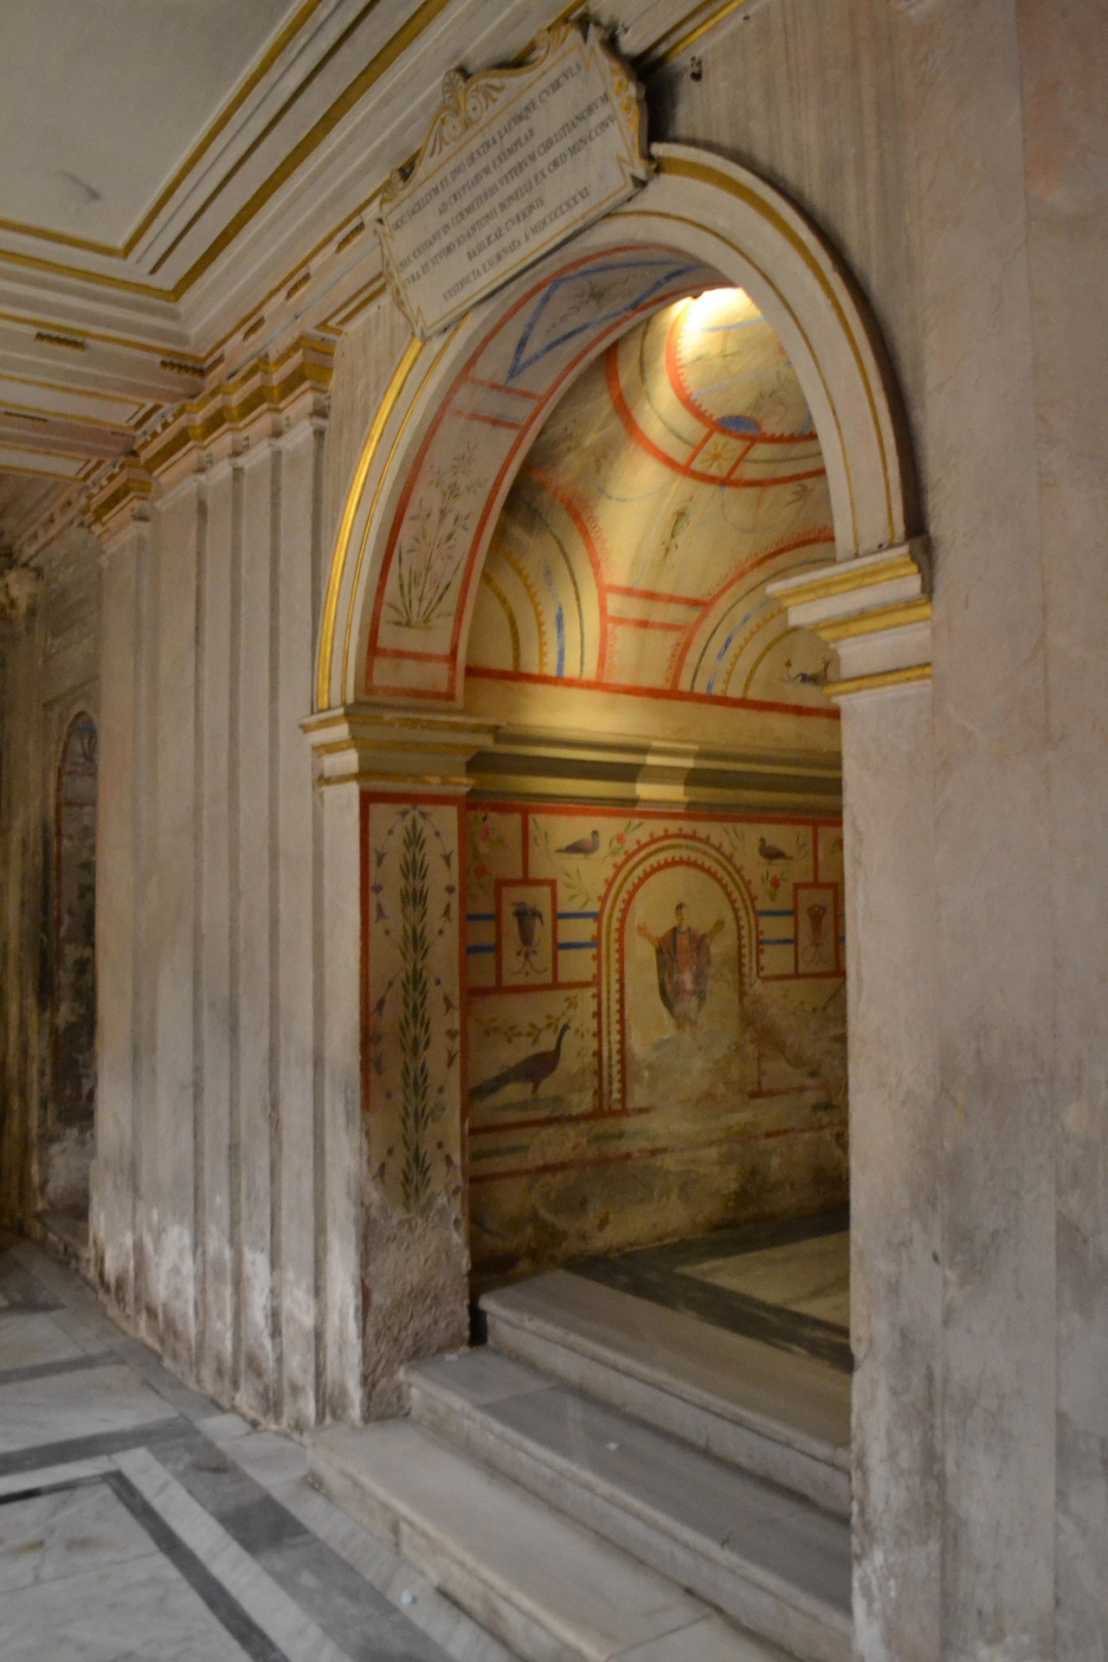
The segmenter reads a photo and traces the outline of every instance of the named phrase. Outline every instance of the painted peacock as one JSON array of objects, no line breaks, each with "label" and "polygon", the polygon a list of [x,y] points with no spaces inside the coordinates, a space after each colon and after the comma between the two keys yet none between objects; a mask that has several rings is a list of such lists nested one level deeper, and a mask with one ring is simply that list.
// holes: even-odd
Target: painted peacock
[{"label": "painted peacock", "polygon": [[560,1029],[555,1044],[552,1048],[534,1053],[512,1064],[490,1078],[475,1085],[469,1090],[470,1101],[484,1101],[511,1084],[530,1084],[532,1096],[536,1095],[540,1086],[551,1077],[559,1066],[564,1038],[569,1029],[569,1023],[564,1023]]}]

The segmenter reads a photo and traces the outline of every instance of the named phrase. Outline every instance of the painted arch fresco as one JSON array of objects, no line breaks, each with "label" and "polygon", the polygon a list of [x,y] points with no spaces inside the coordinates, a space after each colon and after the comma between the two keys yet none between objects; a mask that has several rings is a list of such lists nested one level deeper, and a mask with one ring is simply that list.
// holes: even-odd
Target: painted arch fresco
[{"label": "painted arch fresco", "polygon": [[828,668],[818,639],[787,630],[781,611],[765,595],[766,582],[834,557],[829,494],[820,449],[800,385],[777,337],[742,290],[716,288],[665,306],[608,346],[556,406],[529,452],[500,517],[480,582],[469,646],[468,675],[479,678],[539,679],[827,709],[818,687]]},{"label": "painted arch fresco", "polygon": [[[621,1248],[751,1218],[811,1211],[843,1200],[847,1178],[841,826],[836,818],[601,807],[565,799],[545,805],[471,801],[466,807],[466,1057],[471,1241],[478,1278],[519,1273],[596,1249]],[[613,734],[638,705],[653,732],[668,732],[682,707],[718,743],[725,711],[732,731],[768,753],[834,744],[836,724],[819,686],[828,669],[817,639],[792,632],[764,589],[773,578],[830,560],[834,545],[827,478],[806,400],[780,341],[742,290],[716,287],[666,303],[608,342],[554,406],[535,436],[498,517],[477,589],[466,668],[466,700],[502,717],[574,723],[574,687]]]}]

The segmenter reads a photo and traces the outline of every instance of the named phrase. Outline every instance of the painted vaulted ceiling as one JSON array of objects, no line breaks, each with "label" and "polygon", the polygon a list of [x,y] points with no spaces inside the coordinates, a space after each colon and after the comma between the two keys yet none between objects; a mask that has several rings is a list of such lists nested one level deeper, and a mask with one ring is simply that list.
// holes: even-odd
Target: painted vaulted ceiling
[{"label": "painted vaulted ceiling", "polygon": [[[275,356],[309,329],[337,339],[383,291],[373,225],[376,200],[390,173],[414,153],[439,102],[444,74],[460,65],[472,72],[525,54],[541,27],[587,11],[586,0],[205,0],[9,0],[0,7],[0,489],[0,543],[34,553],[84,495],[175,407],[263,352]],[[607,0],[602,20],[643,79],[682,57],[737,14],[746,0]]]},{"label": "painted vaulted ceiling", "polygon": [[827,652],[815,636],[788,631],[784,616],[764,593],[767,582],[833,558],[831,510],[821,452],[798,380],[776,335],[741,289],[718,289],[667,307],[629,331],[590,366],[554,410],[531,450],[503,509],[482,578],[469,645],[468,676],[516,682],[582,683],[596,688],[641,689],[680,699],[827,710],[819,685],[827,673]]}]

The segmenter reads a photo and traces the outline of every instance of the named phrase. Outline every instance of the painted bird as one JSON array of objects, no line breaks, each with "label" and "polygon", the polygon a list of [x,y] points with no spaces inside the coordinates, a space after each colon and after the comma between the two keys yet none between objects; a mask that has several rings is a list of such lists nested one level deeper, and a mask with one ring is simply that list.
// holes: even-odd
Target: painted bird
[{"label": "painted bird", "polygon": [[559,1066],[564,1038],[569,1029],[569,1022],[561,1026],[554,1048],[532,1054],[511,1065],[489,1079],[471,1087],[469,1094],[471,1101],[482,1101],[494,1095],[510,1084],[531,1084],[532,1097],[536,1095],[539,1088],[556,1070]]},{"label": "painted bird", "polygon": [[759,838],[758,849],[760,856],[767,861],[782,861],[791,859],[790,854],[776,845],[768,843],[763,835]]},{"label": "painted bird", "polygon": [[594,828],[589,836],[581,838],[559,848],[557,852],[561,854],[588,855],[597,853],[600,843],[600,835],[598,830]]}]

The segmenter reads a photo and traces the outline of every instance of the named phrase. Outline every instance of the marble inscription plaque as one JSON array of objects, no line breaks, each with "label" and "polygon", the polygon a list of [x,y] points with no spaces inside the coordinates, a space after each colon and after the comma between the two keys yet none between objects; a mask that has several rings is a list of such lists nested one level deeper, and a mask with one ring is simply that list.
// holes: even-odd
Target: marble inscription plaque
[{"label": "marble inscription plaque", "polygon": [[410,172],[394,174],[384,192],[377,227],[389,282],[415,333],[425,338],[446,326],[513,275],[633,194],[649,175],[641,90],[593,26],[584,35],[576,25],[564,24],[541,35],[531,58],[520,67],[485,71],[470,78],[455,70],[445,78],[444,100]]}]

